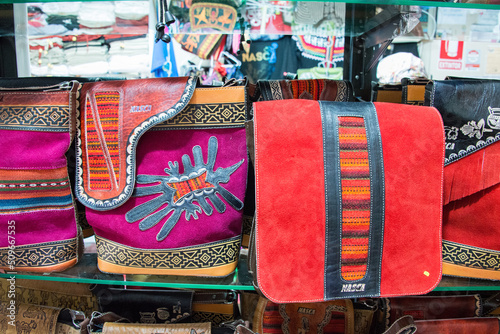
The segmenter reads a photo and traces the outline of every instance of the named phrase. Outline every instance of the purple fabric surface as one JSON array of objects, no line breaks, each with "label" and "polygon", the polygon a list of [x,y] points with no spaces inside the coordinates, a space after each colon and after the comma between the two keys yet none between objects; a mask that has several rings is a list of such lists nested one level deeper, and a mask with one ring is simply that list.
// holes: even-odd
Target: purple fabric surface
[{"label": "purple fabric surface", "polygon": [[18,130],[14,131],[0,129],[0,168],[9,169],[48,169],[66,167],[65,153],[68,149],[70,144],[70,138],[69,133],[28,131],[22,131]]},{"label": "purple fabric surface", "polygon": [[[192,217],[190,221],[186,221],[184,211],[179,221],[164,241],[157,241],[156,237],[168,216],[164,218],[155,226],[145,231],[140,231],[138,222],[128,223],[125,218],[125,214],[134,207],[160,195],[151,195],[143,197],[132,197],[123,205],[116,209],[108,211],[97,211],[86,208],[86,217],[97,235],[128,246],[146,249],[167,249],[195,245],[227,239],[239,235],[242,227],[242,210],[237,211],[232,207],[220,196],[226,207],[225,213],[219,213],[214,209],[212,215],[208,216],[203,212],[198,214],[198,220]],[[179,162],[179,172],[183,173],[182,155],[188,154],[193,164],[193,147],[199,144],[205,163],[207,160],[209,138],[214,135],[218,141],[218,147],[214,170],[220,167],[225,168],[229,167],[244,159],[244,163],[231,175],[228,183],[219,184],[243,202],[246,187],[248,162],[244,128],[229,129],[204,130],[149,131],[141,138],[137,150],[137,174],[157,175],[166,176],[164,169],[168,166],[168,162]],[[160,209],[168,205],[164,204]]]},{"label": "purple fabric surface", "polygon": [[[0,236],[6,236],[8,229],[8,221],[15,221],[15,246],[18,247],[23,245],[64,240],[77,237],[77,228],[75,218],[74,209],[72,209],[35,211],[25,213],[7,214],[0,215]],[[0,247],[8,247],[8,237],[0,237]]]}]

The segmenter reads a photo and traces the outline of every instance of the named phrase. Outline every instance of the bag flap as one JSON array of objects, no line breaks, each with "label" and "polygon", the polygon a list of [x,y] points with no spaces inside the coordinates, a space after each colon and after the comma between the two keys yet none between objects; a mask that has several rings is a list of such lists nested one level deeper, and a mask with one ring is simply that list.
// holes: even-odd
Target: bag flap
[{"label": "bag flap", "polygon": [[442,319],[451,318],[457,318],[478,317],[482,315],[482,308],[480,295],[475,294],[473,295],[439,296],[409,296],[386,299],[386,307],[389,314],[388,319],[390,325],[399,318],[406,315],[412,316],[414,320]]},{"label": "bag flap", "polygon": [[439,111],[443,118],[446,144],[444,188],[444,205],[490,187],[500,182],[500,175],[497,171],[500,164],[500,105],[500,97],[497,93],[500,89],[500,81],[486,80],[437,80],[426,85],[426,105],[434,106]]},{"label": "bag flap", "polygon": [[178,78],[163,78],[100,82],[84,84],[81,91],[79,123],[77,129],[77,172],[76,193],[77,197],[85,206],[97,210],[110,210],[123,204],[132,194],[134,188],[136,173],[135,155],[138,142],[141,136],[152,127],[173,117],[183,110],[190,100],[196,85],[196,77],[182,77]]},{"label": "bag flap", "polygon": [[434,108],[383,103],[361,103],[319,102],[303,100],[286,100],[254,103],[256,194],[256,222],[255,241],[257,281],[261,292],[274,302],[312,302],[353,297],[422,294],[434,288],[441,279],[441,235],[442,179],[444,155],[444,142],[441,117]]}]

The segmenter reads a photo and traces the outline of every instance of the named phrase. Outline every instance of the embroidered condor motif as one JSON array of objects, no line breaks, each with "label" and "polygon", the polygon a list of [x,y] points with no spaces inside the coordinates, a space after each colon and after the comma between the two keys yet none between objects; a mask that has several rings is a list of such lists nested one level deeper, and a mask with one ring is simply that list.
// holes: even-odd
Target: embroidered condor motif
[{"label": "embroidered condor motif", "polygon": [[[164,240],[179,220],[183,212],[185,212],[185,218],[188,222],[191,218],[198,219],[198,213],[204,212],[208,216],[212,215],[213,209],[207,200],[208,198],[219,214],[225,212],[226,206],[217,194],[227,201],[235,210],[240,210],[244,207],[242,201],[220,185],[220,183],[228,183],[232,174],[242,165],[244,159],[229,167],[214,169],[218,146],[217,138],[212,136],[209,140],[208,144],[207,163],[204,162],[202,151],[200,146],[193,147],[194,166],[191,161],[190,156],[186,154],[181,157],[184,168],[182,175],[179,171],[179,165],[177,161],[167,163],[169,167],[164,169],[167,176],[155,175],[137,175],[137,184],[155,184],[150,186],[136,187],[132,196],[138,197],[156,194],[161,195],[134,208],[127,212],[126,217],[127,222],[132,223],[142,220],[139,224],[140,231],[144,231],[154,226],[171,213],[157,236],[158,241]],[[158,210],[163,204],[168,204],[167,206]]]}]

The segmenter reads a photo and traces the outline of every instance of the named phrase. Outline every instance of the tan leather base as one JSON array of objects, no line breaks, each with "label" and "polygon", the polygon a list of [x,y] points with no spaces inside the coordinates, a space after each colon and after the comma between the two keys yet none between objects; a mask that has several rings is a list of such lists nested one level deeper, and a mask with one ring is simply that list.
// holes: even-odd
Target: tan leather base
[{"label": "tan leather base", "polygon": [[143,268],[134,268],[113,264],[105,261],[98,258],[98,267],[101,272],[117,274],[138,274],[161,275],[195,276],[212,277],[222,277],[230,275],[236,268],[237,262],[213,268],[203,269],[165,269]]},{"label": "tan leather base", "polygon": [[485,279],[500,280],[500,271],[487,270],[471,268],[443,262],[443,272],[442,270],[443,275],[448,275],[453,276],[474,278]]},{"label": "tan leather base", "polygon": [[14,271],[11,268],[2,266],[0,269],[4,270],[7,272],[11,271],[20,272],[28,272],[41,273],[60,272],[70,268],[76,264],[77,263],[77,259],[75,257],[75,259],[62,263],[56,265],[41,267],[15,267]]}]

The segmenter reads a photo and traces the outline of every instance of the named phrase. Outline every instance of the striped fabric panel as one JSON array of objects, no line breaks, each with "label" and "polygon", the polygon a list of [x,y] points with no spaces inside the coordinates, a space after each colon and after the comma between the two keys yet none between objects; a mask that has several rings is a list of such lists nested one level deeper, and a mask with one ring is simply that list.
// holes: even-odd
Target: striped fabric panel
[{"label": "striped fabric panel", "polygon": [[313,100],[319,100],[320,95],[323,90],[324,86],[324,80],[291,80],[290,84],[294,100],[295,99],[299,99],[303,92],[309,92],[312,96]]},{"label": "striped fabric panel", "polygon": [[174,203],[176,202],[184,196],[188,194],[193,191],[202,189],[207,188],[213,188],[214,186],[206,181],[207,172],[204,172],[203,174],[195,178],[184,181],[172,183],[168,183],[168,186],[174,189],[176,189],[176,193],[174,195]]},{"label": "striped fabric panel", "polygon": [[279,304],[274,303],[269,301],[266,305],[264,312],[262,321],[263,321],[262,329],[264,334],[282,334],[282,327],[283,319],[280,313],[279,308]]},{"label": "striped fabric panel", "polygon": [[342,227],[341,272],[342,278],[348,281],[360,280],[365,276],[367,268],[370,224],[370,194],[369,166],[366,131],[363,117],[339,117],[340,174],[341,178],[342,206]]},{"label": "striped fabric panel", "polygon": [[[94,118],[91,101],[87,98],[86,107],[87,143],[87,149],[89,165],[89,187],[92,189],[111,190],[113,186],[112,178],[109,173],[111,168],[114,172],[114,176],[118,185],[119,179],[119,162],[118,139],[118,126],[116,125],[118,121],[119,103],[119,92],[99,92],[95,94],[95,99],[97,107],[97,117]],[[101,142],[99,132],[103,136],[104,143]],[[105,159],[108,158],[112,166],[109,166]]]},{"label": "striped fabric panel", "polygon": [[61,209],[71,208],[73,204],[71,193],[70,183],[67,174],[66,168],[60,168],[51,170],[2,170],[0,182],[0,213],[18,213],[30,211]]}]

